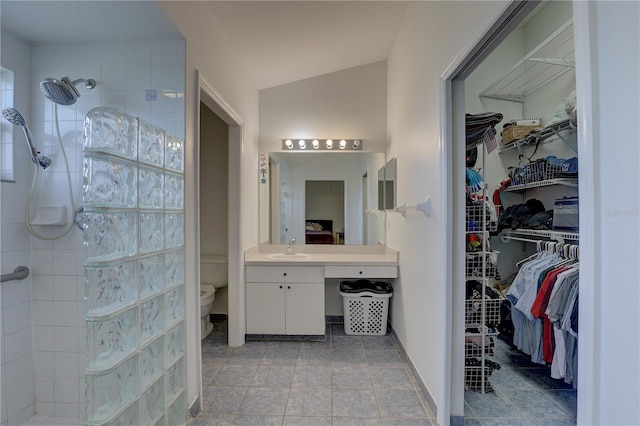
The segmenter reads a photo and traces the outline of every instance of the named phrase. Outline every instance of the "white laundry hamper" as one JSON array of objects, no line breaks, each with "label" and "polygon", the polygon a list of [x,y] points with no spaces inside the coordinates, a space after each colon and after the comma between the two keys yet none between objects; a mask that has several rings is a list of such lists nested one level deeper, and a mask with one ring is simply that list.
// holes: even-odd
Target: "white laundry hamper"
[{"label": "white laundry hamper", "polygon": [[340,285],[340,293],[343,298],[344,316],[344,330],[346,335],[386,335],[387,331],[388,309],[390,299],[392,295],[392,288],[390,284],[385,282],[373,282],[366,280],[360,280],[356,281],[343,281]]}]

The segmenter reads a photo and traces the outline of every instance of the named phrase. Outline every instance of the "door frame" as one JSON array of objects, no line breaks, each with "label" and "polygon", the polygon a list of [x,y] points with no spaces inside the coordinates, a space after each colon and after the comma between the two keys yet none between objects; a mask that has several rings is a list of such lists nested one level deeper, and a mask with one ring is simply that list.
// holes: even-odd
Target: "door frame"
[{"label": "door frame", "polygon": [[[519,2],[498,2],[441,76],[440,103],[440,152],[442,176],[441,190],[447,197],[441,208],[446,233],[445,250],[447,259],[446,271],[447,291],[445,303],[447,314],[445,357],[447,364],[442,376],[442,384],[444,391],[443,411],[450,414],[444,421],[459,425],[464,418],[464,351],[462,346],[455,343],[462,341],[464,334],[464,216],[465,212],[464,189],[464,145],[465,136],[464,79],[504,38],[517,24],[510,25],[511,18],[517,13],[528,14],[538,5],[539,1]],[[586,266],[580,270],[580,337],[578,345],[579,360],[577,424],[592,424],[597,412],[596,402],[597,364],[595,357],[595,321],[586,314],[594,311],[596,296],[595,286],[596,244],[592,230],[596,229],[594,212],[596,211],[594,161],[594,144],[592,126],[593,109],[592,100],[592,71],[594,67],[591,56],[591,9],[588,2],[573,1],[573,7],[576,60],[576,94],[580,101],[578,136],[580,169],[579,180],[581,244],[580,261]]]}]

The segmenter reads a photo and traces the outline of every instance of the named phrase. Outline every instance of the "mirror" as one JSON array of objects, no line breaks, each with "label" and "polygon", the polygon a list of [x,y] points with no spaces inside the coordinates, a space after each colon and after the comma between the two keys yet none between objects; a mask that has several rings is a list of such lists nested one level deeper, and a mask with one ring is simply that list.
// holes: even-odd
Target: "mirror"
[{"label": "mirror", "polygon": [[[385,154],[370,152],[273,152],[260,154],[259,207],[260,211],[259,240],[261,244],[286,244],[295,237],[297,244],[311,244],[382,245],[386,244],[384,210],[378,211],[378,170],[385,165]],[[319,193],[324,202],[307,198],[309,192]],[[325,231],[326,237],[310,236],[312,232]],[[336,212],[326,210],[337,203],[342,205],[335,208]]]},{"label": "mirror", "polygon": [[395,209],[397,205],[396,192],[396,158],[392,158],[383,167],[378,170],[378,210],[391,210]]}]

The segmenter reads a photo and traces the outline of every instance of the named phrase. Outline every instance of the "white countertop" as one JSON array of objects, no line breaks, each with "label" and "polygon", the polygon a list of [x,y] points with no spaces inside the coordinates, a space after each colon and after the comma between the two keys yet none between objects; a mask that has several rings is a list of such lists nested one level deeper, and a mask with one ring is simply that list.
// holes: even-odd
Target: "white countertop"
[{"label": "white countertop", "polygon": [[351,246],[321,245],[294,245],[294,253],[300,253],[306,256],[301,258],[287,258],[285,254],[287,245],[261,245],[245,251],[245,265],[280,265],[321,266],[356,266],[360,265],[377,266],[398,266],[398,252],[385,246]]}]

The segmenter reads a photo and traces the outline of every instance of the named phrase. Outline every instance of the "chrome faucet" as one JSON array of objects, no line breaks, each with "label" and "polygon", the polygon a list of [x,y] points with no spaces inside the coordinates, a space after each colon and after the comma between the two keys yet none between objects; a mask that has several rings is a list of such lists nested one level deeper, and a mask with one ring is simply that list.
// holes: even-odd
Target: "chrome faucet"
[{"label": "chrome faucet", "polygon": [[293,238],[289,241],[289,243],[287,247],[287,254],[294,254],[294,250],[293,247],[295,244],[297,239]]}]

